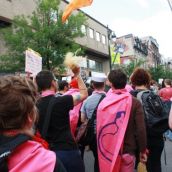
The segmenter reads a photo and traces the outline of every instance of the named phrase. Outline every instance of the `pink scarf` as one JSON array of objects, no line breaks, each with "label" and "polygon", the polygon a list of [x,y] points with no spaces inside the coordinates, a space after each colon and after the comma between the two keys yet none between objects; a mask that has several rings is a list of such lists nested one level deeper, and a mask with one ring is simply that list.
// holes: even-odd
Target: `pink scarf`
[{"label": "pink scarf", "polygon": [[120,166],[120,157],[119,155],[123,145],[124,137],[128,123],[129,119],[132,102],[132,96],[125,89],[121,90],[113,90],[111,89],[107,94],[107,95],[99,105],[97,113],[97,134],[98,150],[99,164],[100,168],[100,172],[119,172]]},{"label": "pink scarf", "polygon": [[[70,113],[70,126],[72,135],[75,136],[75,132],[76,132],[77,125],[79,118],[79,113],[82,103],[77,104],[79,105],[74,106],[74,107],[71,111],[70,109],[69,115]],[[74,95],[79,94],[79,89],[71,88],[73,89],[71,89],[64,94],[65,95]]]},{"label": "pink scarf", "polygon": [[14,152],[12,153],[8,159],[8,164],[9,172],[53,172],[54,170],[55,165],[56,161],[56,156],[54,152],[47,150],[46,149],[42,147],[42,145],[34,141],[27,141],[16,148]]},{"label": "pink scarf", "polygon": [[42,91],[41,96],[41,97],[45,97],[51,95],[55,95],[55,92],[51,90],[45,90],[47,91]]}]

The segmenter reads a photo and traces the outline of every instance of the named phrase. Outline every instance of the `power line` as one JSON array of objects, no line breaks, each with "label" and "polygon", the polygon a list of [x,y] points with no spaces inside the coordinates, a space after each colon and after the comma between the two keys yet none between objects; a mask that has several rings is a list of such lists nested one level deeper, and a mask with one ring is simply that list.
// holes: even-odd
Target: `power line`
[{"label": "power line", "polygon": [[170,8],[172,12],[172,0],[167,0],[168,3],[170,7]]}]

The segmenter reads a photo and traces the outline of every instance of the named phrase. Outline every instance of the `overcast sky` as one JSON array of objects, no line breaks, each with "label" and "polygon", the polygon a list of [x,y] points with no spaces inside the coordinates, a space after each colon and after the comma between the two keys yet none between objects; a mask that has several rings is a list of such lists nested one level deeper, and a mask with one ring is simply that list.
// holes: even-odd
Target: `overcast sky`
[{"label": "overcast sky", "polygon": [[159,45],[160,53],[166,57],[172,57],[172,13],[168,4],[167,0],[94,0],[91,6],[80,9],[82,10],[105,25],[108,25],[110,29],[114,30],[117,36],[117,37],[131,33],[139,37],[151,36],[156,39]]}]

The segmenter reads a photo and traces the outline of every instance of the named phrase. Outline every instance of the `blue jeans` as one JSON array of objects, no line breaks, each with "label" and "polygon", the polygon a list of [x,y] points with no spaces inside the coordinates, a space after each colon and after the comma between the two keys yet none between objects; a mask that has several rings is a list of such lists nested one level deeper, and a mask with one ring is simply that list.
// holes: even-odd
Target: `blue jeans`
[{"label": "blue jeans", "polygon": [[80,154],[79,150],[68,150],[64,151],[54,151],[59,159],[61,160],[64,166],[67,171],[68,172],[85,172],[84,162],[83,161]]}]

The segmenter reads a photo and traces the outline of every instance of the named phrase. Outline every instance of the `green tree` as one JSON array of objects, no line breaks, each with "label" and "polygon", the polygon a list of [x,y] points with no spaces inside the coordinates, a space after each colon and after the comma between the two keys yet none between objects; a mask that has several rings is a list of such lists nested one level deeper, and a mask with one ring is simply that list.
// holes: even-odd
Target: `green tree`
[{"label": "green tree", "polygon": [[140,67],[144,65],[145,61],[142,59],[138,59],[140,60],[134,60],[129,63],[130,64],[124,65],[122,67],[123,69],[126,73],[128,77],[130,76],[136,67]]},{"label": "green tree", "polygon": [[20,16],[16,16],[12,22],[12,27],[8,29],[2,29],[1,33],[6,43],[9,48],[9,53],[6,55],[0,58],[1,64],[8,64],[11,60],[11,65],[5,68],[15,70],[16,68],[19,70],[24,70],[24,61],[25,63],[24,53],[27,48],[30,48],[40,53],[43,58],[43,67],[48,69],[52,69],[55,67],[59,67],[62,63],[66,52],[70,51],[75,52],[80,46],[75,43],[74,39],[78,37],[82,37],[83,35],[81,31],[81,26],[86,22],[86,18],[84,14],[80,12],[76,15],[71,15],[66,23],[63,24],[61,20],[62,13],[59,9],[60,0],[38,0],[37,9],[33,12],[31,16],[26,17],[22,15]]},{"label": "green tree", "polygon": [[169,78],[167,79],[172,79],[172,71],[167,66],[163,65],[158,65],[157,67],[153,67],[149,68],[149,71],[151,75],[152,79],[158,81],[158,79],[163,78],[164,79]]}]

